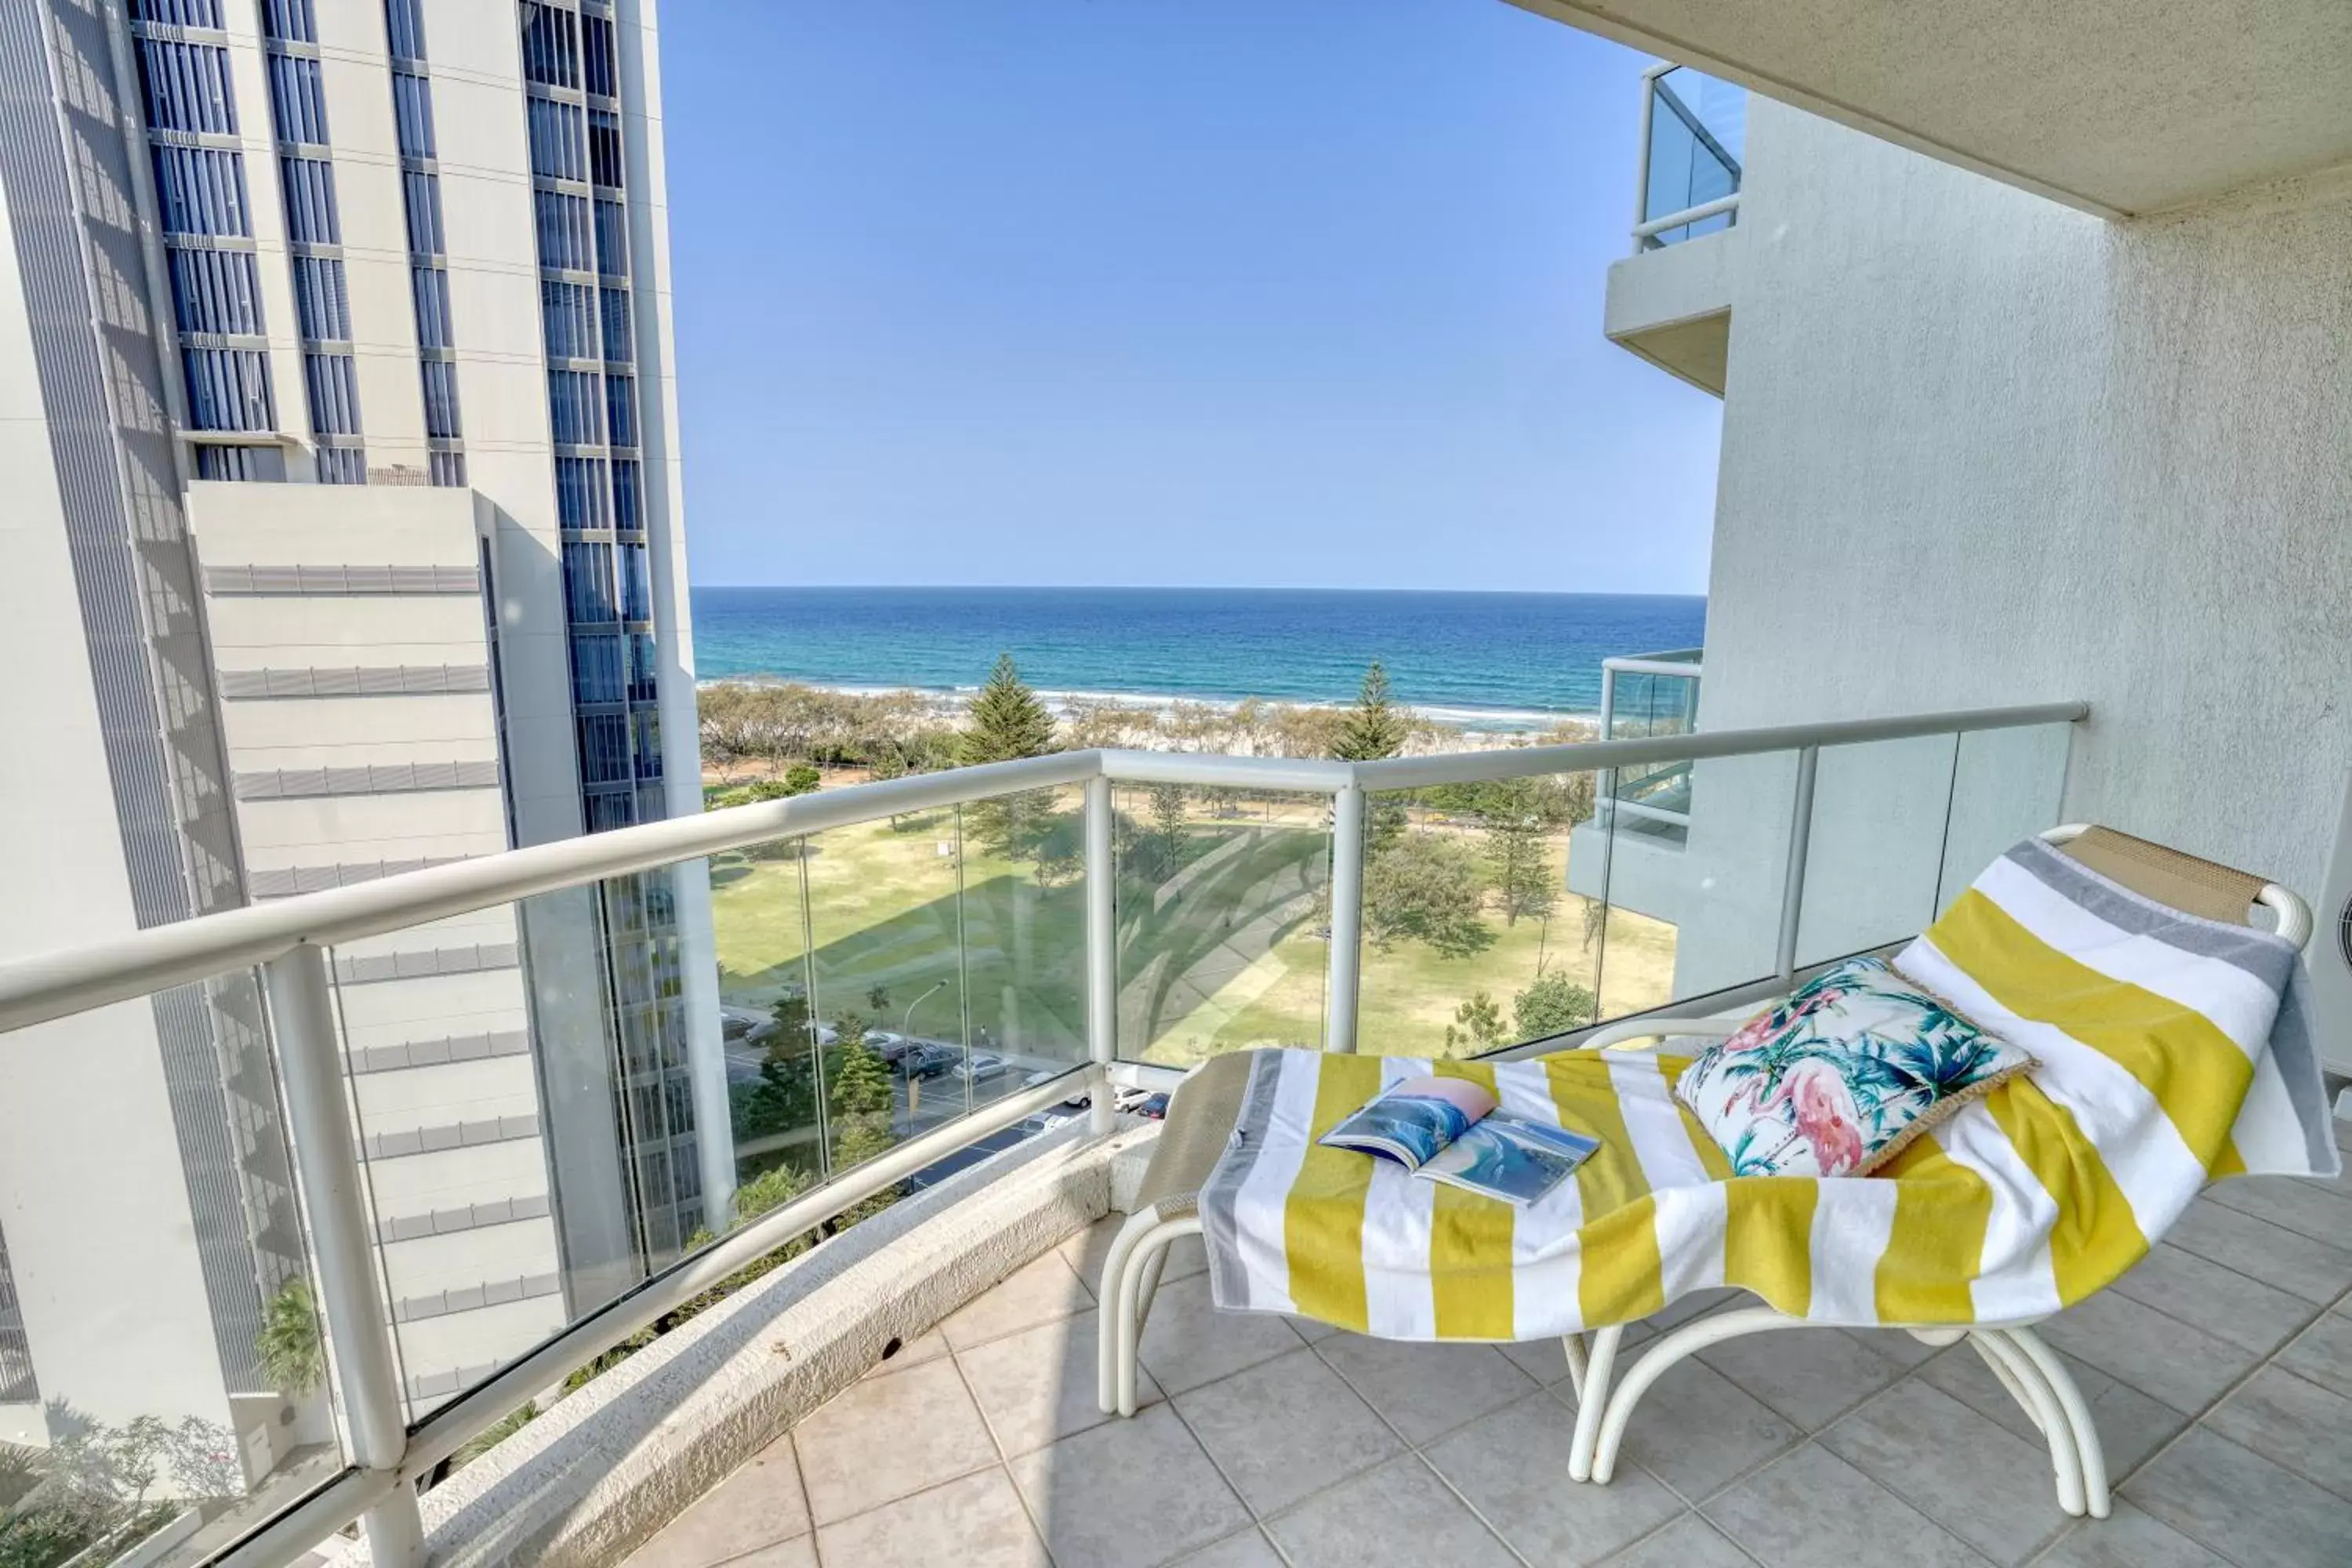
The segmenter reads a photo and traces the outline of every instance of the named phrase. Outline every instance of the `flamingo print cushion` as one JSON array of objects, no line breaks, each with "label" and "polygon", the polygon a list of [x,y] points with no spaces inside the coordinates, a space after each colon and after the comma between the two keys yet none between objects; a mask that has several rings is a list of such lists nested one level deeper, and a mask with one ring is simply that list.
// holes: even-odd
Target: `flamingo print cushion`
[{"label": "flamingo print cushion", "polygon": [[1722,1146],[1736,1175],[1865,1176],[1950,1112],[2037,1064],[2026,1052],[1986,1032],[1876,958],[1856,958],[1832,967],[1696,1058],[1676,1080],[1676,1095]]}]

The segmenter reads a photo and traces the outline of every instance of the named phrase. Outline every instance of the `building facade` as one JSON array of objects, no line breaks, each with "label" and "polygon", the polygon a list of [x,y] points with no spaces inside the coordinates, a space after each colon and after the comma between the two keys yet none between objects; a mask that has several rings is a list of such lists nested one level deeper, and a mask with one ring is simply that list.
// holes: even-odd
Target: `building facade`
[{"label": "building facade", "polygon": [[[0,860],[14,880],[72,892],[0,914],[0,944],[23,953],[505,847],[698,810],[652,7],[412,0],[0,0],[1,389],[15,503],[0,524],[0,597],[53,668],[26,691]],[[724,1228],[733,1173],[704,879],[673,871],[338,951],[337,994],[405,1376],[419,1406],[457,1389],[667,1261],[698,1227]],[[0,1074],[0,1438],[38,1442],[58,1407],[116,1425],[146,1414],[234,1427],[254,1475],[322,1438],[323,1408],[274,1392],[254,1350],[268,1303],[303,1274],[302,1232],[257,984],[196,986],[16,1037]],[[125,1259],[117,1279],[85,1243],[101,1231]]]}]

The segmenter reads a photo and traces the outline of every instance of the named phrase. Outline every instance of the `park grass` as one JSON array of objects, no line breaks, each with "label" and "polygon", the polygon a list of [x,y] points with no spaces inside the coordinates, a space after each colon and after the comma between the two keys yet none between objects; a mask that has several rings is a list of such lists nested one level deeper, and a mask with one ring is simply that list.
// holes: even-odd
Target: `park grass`
[{"label": "park grass", "polygon": [[[814,981],[813,1008],[826,1020],[855,1012],[875,1026],[897,1029],[912,1003],[914,1034],[952,1039],[967,1025],[973,1043],[1069,1061],[1084,1056],[1083,884],[1040,886],[1034,865],[999,858],[963,838],[960,900],[956,814],[939,812],[815,835],[803,859],[715,858],[713,903],[722,994],[731,1003],[764,1006]],[[1328,847],[1319,812],[1271,809],[1239,821],[1192,812],[1173,867],[1152,875],[1131,864],[1119,887],[1120,1055],[1180,1067],[1251,1045],[1318,1045],[1323,1038],[1328,944],[1317,930],[1317,894],[1328,874]],[[1588,947],[1583,899],[1562,892],[1550,918],[1507,924],[1490,910],[1493,943],[1475,954],[1451,957],[1410,941],[1363,952],[1359,1048],[1385,1055],[1440,1056],[1457,1007],[1480,990],[1491,994],[1509,1019],[1513,997],[1546,972],[1598,993],[1603,1017],[1667,1000],[1673,975],[1675,928],[1619,910]],[[1552,842],[1553,886],[1564,882],[1568,836]],[[1075,812],[1075,792],[1062,792],[1055,809]]]}]

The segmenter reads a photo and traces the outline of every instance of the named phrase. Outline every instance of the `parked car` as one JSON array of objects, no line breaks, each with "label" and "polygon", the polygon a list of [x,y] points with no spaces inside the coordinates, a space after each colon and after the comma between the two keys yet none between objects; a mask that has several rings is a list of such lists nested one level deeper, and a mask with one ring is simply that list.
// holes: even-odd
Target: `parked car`
[{"label": "parked car", "polygon": [[960,1066],[961,1053],[950,1047],[936,1045],[916,1044],[900,1055],[896,1066],[909,1079],[928,1079],[949,1074]]},{"label": "parked car", "polygon": [[1166,1092],[1158,1092],[1148,1096],[1138,1109],[1140,1114],[1149,1119],[1164,1121],[1171,1096]]},{"label": "parked car", "polygon": [[974,1053],[963,1069],[963,1075],[975,1083],[1002,1076],[1009,1070],[1007,1063],[1000,1057],[987,1053]]},{"label": "parked car", "polygon": [[869,1030],[864,1035],[864,1043],[887,1063],[895,1065],[916,1043],[904,1035],[889,1031]]},{"label": "parked car", "polygon": [[723,1038],[730,1040],[740,1039],[763,1024],[772,1024],[772,1016],[768,1010],[727,1004],[719,1008]]}]

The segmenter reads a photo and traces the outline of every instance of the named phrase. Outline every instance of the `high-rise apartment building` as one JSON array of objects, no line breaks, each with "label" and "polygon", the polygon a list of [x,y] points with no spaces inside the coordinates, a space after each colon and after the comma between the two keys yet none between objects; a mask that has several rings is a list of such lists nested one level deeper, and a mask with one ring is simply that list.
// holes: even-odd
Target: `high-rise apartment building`
[{"label": "high-rise apartment building", "polygon": [[[24,953],[458,858],[698,810],[652,6],[604,0],[0,0],[0,432],[12,498],[0,518],[0,605],[44,671],[14,702],[0,874],[46,895],[0,900],[0,948]],[[334,955],[339,1006],[404,1375],[420,1406],[456,1390],[660,1265],[727,1214],[733,1172],[704,878],[676,870],[376,940]],[[234,1428],[257,1476],[319,1437],[323,1412],[270,1391],[254,1350],[268,1301],[303,1270],[300,1203],[285,1146],[257,984],[201,984],[11,1037],[0,1068],[0,1438],[43,1441],[47,1405],[107,1421],[192,1415]]]}]

